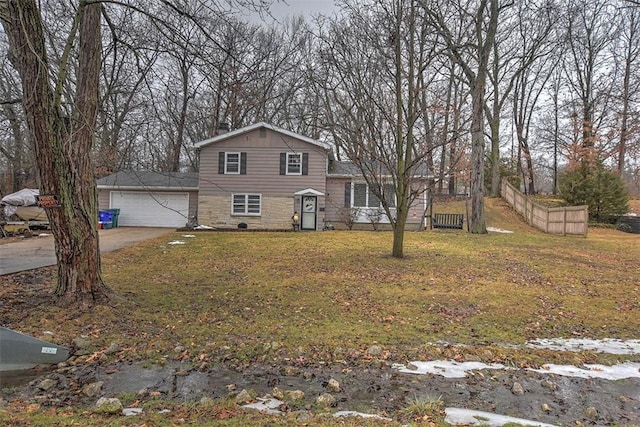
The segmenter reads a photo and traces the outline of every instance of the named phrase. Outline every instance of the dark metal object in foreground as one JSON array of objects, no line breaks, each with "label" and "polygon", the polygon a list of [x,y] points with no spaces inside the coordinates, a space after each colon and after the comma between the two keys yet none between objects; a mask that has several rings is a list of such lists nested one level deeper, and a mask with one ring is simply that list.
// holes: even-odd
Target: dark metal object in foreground
[{"label": "dark metal object in foreground", "polygon": [[6,328],[0,327],[0,372],[29,369],[38,365],[49,364],[54,364],[62,362],[69,358],[69,349],[61,346],[38,339]]}]

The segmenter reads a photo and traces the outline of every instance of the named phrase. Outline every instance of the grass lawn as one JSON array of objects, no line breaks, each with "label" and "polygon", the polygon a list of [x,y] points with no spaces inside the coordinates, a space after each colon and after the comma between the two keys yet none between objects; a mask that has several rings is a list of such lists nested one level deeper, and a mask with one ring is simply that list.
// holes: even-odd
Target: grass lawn
[{"label": "grass lawn", "polygon": [[[607,229],[590,229],[587,238],[546,235],[527,226],[501,199],[486,199],[487,225],[513,231],[509,234],[472,235],[461,231],[437,230],[405,234],[405,260],[391,258],[391,232],[337,231],[311,233],[213,232],[179,233],[102,256],[105,283],[121,296],[109,306],[100,306],[87,313],[44,304],[4,315],[5,325],[38,336],[49,329],[65,344],[80,335],[90,335],[98,352],[118,341],[125,350],[117,357],[159,363],[181,345],[181,358],[197,364],[231,363],[239,366],[253,362],[277,363],[301,357],[312,363],[369,361],[366,351],[373,344],[381,346],[383,363],[453,357],[520,365],[546,363],[612,362],[623,359],[638,360],[636,356],[601,356],[590,352],[575,354],[508,348],[503,344],[522,344],[533,338],[575,337],[637,339],[640,328],[640,236]],[[464,350],[449,354],[437,341],[471,345]],[[464,204],[436,205],[435,211],[464,213]]]}]

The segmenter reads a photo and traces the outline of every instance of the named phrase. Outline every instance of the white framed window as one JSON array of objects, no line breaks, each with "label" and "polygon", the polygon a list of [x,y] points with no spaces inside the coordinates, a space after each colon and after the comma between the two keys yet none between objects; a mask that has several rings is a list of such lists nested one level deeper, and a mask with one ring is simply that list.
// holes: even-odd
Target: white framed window
[{"label": "white framed window", "polygon": [[232,199],[232,215],[240,215],[257,216],[261,215],[261,194],[233,194]]},{"label": "white framed window", "polygon": [[[352,194],[352,207],[369,208],[378,208],[382,207],[381,200],[372,192],[367,183],[353,183]],[[395,193],[393,184],[383,184],[383,194],[385,199],[388,203],[388,207],[396,207],[395,198]]]},{"label": "white framed window", "polygon": [[224,174],[240,174],[241,168],[240,166],[241,162],[241,152],[225,152],[225,165]]},{"label": "white framed window", "polygon": [[287,153],[286,162],[286,175],[302,175],[302,153]]}]

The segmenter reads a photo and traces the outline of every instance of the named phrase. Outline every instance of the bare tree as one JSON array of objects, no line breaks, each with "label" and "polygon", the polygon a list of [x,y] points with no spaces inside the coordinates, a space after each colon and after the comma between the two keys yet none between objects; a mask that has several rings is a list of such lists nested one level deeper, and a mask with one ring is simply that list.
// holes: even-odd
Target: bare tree
[{"label": "bare tree", "polygon": [[[48,210],[58,261],[58,280],[56,294],[68,301],[90,306],[106,295],[107,289],[101,278],[97,225],[97,201],[91,156],[98,103],[98,93],[101,58],[100,4],[80,0],[64,53],[55,74],[55,85],[51,86],[49,59],[46,51],[41,12],[34,0],[5,0],[0,3],[0,15],[10,43],[11,58],[22,79],[23,104],[28,126],[35,143],[42,193],[58,195],[61,207]],[[65,100],[62,91],[69,76],[67,68],[76,36],[78,40],[78,67],[72,111],[73,117],[65,117],[61,105]]]},{"label": "bare tree", "polygon": [[[326,125],[340,154],[344,155],[359,167],[370,190],[380,202],[381,206],[393,229],[393,257],[403,258],[403,241],[409,206],[425,190],[414,185],[414,177],[423,171],[425,155],[430,150],[420,94],[425,80],[421,76],[429,58],[425,28],[418,25],[419,19],[417,2],[413,0],[397,0],[392,3],[352,4],[342,3],[347,16],[344,21],[333,20],[323,37],[320,56],[322,70],[320,83],[324,90],[324,107],[327,121]],[[381,35],[380,28],[387,29]]]},{"label": "bare tree", "polygon": [[518,169],[520,169],[521,157],[525,164],[522,174],[526,192],[533,195],[536,191],[533,159],[529,141],[536,108],[547,84],[559,62],[559,56],[553,54],[559,44],[553,37],[552,30],[557,21],[558,10],[547,4],[540,8],[521,8],[518,21],[518,31],[514,38],[517,42],[518,60],[517,64],[518,70],[513,81],[512,111],[518,145]]},{"label": "bare tree", "polygon": [[447,65],[439,70],[446,82],[440,95],[437,99],[442,99],[443,103],[437,105],[436,109],[440,112],[439,123],[434,132],[438,135],[439,143],[434,146],[434,150],[441,149],[437,168],[438,172],[437,193],[444,193],[445,185],[448,195],[455,195],[458,191],[459,181],[467,182],[466,164],[462,161],[467,152],[468,138],[464,137],[469,134],[469,124],[467,107],[469,99],[469,90],[464,84],[464,78],[461,74],[461,69],[449,58],[444,58]]},{"label": "bare tree", "polygon": [[[529,97],[528,88],[523,88],[523,82],[527,82],[531,76],[530,68],[542,57],[547,56],[549,49],[549,37],[557,18],[557,10],[550,3],[524,2],[513,3],[505,2],[500,9],[500,24],[493,48],[493,54],[488,75],[491,85],[486,111],[490,132],[491,147],[490,152],[490,184],[489,192],[492,197],[499,196],[501,173],[501,121],[505,105],[511,98],[512,91],[518,89],[523,96]],[[523,136],[522,120],[515,124],[520,143],[524,141]],[[530,160],[527,168],[532,178],[532,168]],[[518,115],[513,115],[514,119],[523,119]],[[521,147],[522,152],[527,151]],[[530,178],[529,183],[534,183]]]},{"label": "bare tree", "polygon": [[[9,42],[10,58],[22,81],[22,103],[29,131],[34,143],[42,194],[56,195],[61,207],[49,209],[48,214],[55,241],[58,270],[56,294],[66,301],[88,307],[108,296],[110,291],[102,281],[97,226],[97,201],[92,153],[95,145],[96,123],[100,102],[99,92],[103,50],[101,40],[101,15],[107,6],[102,2],[91,0],[80,0],[76,2],[46,2],[42,5],[34,0],[0,0],[0,17]],[[183,3],[163,2],[156,8],[154,3],[132,1],[127,3],[115,2],[108,3],[132,9],[153,20],[160,35],[164,37],[180,36],[171,25],[171,19],[158,19],[162,7],[166,9],[165,17],[178,16],[194,23],[200,34],[215,47],[220,47],[202,25],[197,14],[201,9],[216,14],[217,3],[198,2],[195,10],[183,8]],[[246,0],[234,0],[233,5],[241,4],[260,9],[269,2]],[[139,78],[130,90],[135,93],[139,86]]]},{"label": "bare tree", "polygon": [[96,175],[100,177],[137,165],[136,152],[141,128],[148,119],[144,111],[146,105],[151,105],[153,96],[145,88],[145,82],[156,63],[160,53],[159,42],[151,28],[150,22],[133,9],[117,7],[106,3],[103,8],[103,16],[108,32],[105,36],[104,49],[104,62],[101,72],[101,83],[102,93],[97,125],[97,138],[95,150],[95,163]]},{"label": "bare tree", "polygon": [[[621,13],[623,27],[621,32],[621,36],[618,40],[621,46],[615,46],[617,52],[623,48],[624,54],[622,57],[622,80],[620,98],[621,105],[620,114],[620,124],[617,165],[617,170],[620,175],[624,173],[627,157],[627,149],[629,142],[632,117],[637,111],[633,111],[634,94],[639,90],[637,77],[638,69],[638,60],[640,57],[640,8],[632,8]],[[618,59],[618,54],[613,57]]]},{"label": "bare tree", "polygon": [[33,152],[30,145],[31,141],[26,130],[26,125],[21,106],[22,96],[18,79],[12,67],[9,66],[8,61],[3,61],[0,70],[0,110],[5,119],[0,130],[3,140],[0,146],[0,152],[4,157],[6,162],[3,169],[6,171],[6,175],[0,184],[0,195],[17,191],[27,185],[34,185],[36,176],[35,159],[29,154]]},{"label": "bare tree", "polygon": [[[462,69],[467,83],[471,90],[472,106],[472,114],[471,133],[472,137],[471,194],[472,208],[469,223],[471,232],[479,234],[486,233],[486,224],[484,210],[484,180],[485,150],[484,131],[485,127],[486,85],[489,63],[496,37],[500,8],[498,0],[489,0],[454,2],[445,5],[438,1],[422,0],[422,4],[430,23],[442,41],[446,52]],[[460,43],[459,39],[454,37],[453,25],[467,26],[471,30],[465,43]],[[456,16],[458,20],[452,19],[451,16]]]},{"label": "bare tree", "polygon": [[611,59],[608,55],[607,49],[617,32],[616,24],[616,12],[613,8],[611,3],[607,2],[586,4],[577,0],[571,0],[567,5],[565,28],[567,35],[568,59],[565,64],[565,70],[570,88],[576,100],[576,112],[581,132],[581,145],[577,157],[584,161],[593,161],[597,154],[595,150],[598,137],[598,131],[606,116],[611,93],[612,83],[608,69]]},{"label": "bare tree", "polygon": [[488,192],[491,197],[498,197],[500,190],[501,166],[500,145],[500,138],[501,118],[504,106],[514,86],[514,82],[518,75],[522,72],[522,68],[518,67],[518,40],[514,36],[517,27],[517,23],[521,18],[515,10],[515,13],[509,14],[501,12],[501,24],[497,32],[495,41],[492,48],[492,56],[489,62],[488,78],[491,85],[485,110],[490,132],[489,169]]}]

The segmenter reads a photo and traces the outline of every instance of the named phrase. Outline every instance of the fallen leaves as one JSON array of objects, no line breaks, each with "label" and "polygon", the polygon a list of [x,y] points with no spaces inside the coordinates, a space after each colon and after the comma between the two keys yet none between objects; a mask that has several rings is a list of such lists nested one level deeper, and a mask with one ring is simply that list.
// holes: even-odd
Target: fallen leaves
[{"label": "fallen leaves", "polygon": [[[188,250],[160,255],[155,245],[140,245],[102,256],[104,281],[127,300],[86,312],[66,312],[53,304],[49,294],[55,285],[55,268],[0,277],[0,322],[8,326],[19,325],[24,332],[40,335],[50,329],[58,342],[69,342],[80,335],[89,335],[97,350],[86,359],[97,363],[110,343],[119,339],[128,346],[109,358],[113,360],[152,358],[208,363],[225,362],[241,364],[257,360],[293,360],[305,364],[336,359],[368,363],[363,351],[375,340],[386,350],[381,359],[424,353],[422,344],[442,340],[472,344],[491,342],[519,342],[542,336],[600,335],[613,333],[622,338],[635,336],[640,327],[639,305],[635,302],[640,296],[640,250],[636,241],[611,230],[595,230],[586,238],[563,238],[530,231],[525,224],[513,235],[478,236],[465,233],[406,233],[406,259],[390,258],[390,234],[365,232],[297,233],[199,233],[189,241]],[[516,217],[498,201],[487,200],[488,218],[492,225],[511,229]],[[280,342],[279,348],[265,351],[264,342]],[[449,357],[466,359],[466,352],[445,352]],[[187,347],[180,352],[173,351],[179,343]],[[335,356],[337,347],[346,349]]]}]

